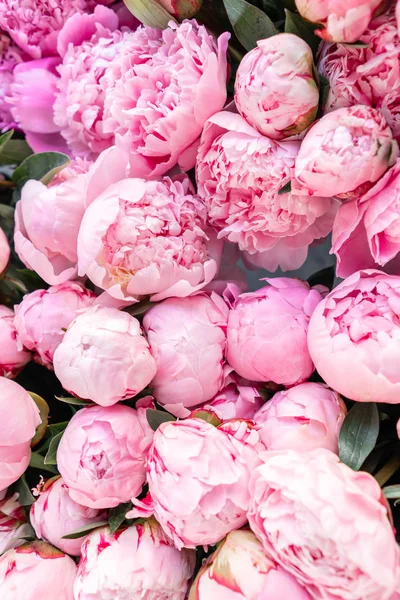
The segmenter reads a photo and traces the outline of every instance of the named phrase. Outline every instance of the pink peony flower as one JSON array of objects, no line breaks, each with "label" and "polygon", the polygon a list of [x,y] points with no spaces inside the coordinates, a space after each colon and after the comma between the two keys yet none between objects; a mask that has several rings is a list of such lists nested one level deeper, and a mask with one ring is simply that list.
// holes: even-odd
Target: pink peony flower
[{"label": "pink peony flower", "polygon": [[5,600],[36,600],[42,597],[46,590],[57,600],[74,600],[73,585],[77,569],[72,558],[46,543],[37,540],[18,548],[10,550],[0,557],[0,589]]},{"label": "pink peony flower", "polygon": [[251,505],[248,514],[250,526],[274,560],[302,583],[316,600],[388,600],[395,589],[399,578],[399,551],[388,515],[388,506],[375,479],[367,473],[354,471],[339,461],[336,455],[322,448],[308,452],[282,451],[266,452],[261,455],[262,464],[253,472],[250,484]]},{"label": "pink peony flower", "polygon": [[106,517],[106,512],[83,506],[75,502],[70,496],[66,485],[61,477],[56,477],[47,481],[41,490],[38,498],[30,510],[30,519],[37,537],[52,544],[64,552],[74,556],[80,556],[82,544],[86,538],[82,537],[75,539],[61,539],[66,535],[70,534],[84,526],[101,521]]},{"label": "pink peony flower", "polygon": [[189,593],[189,600],[204,600],[230,598],[237,600],[280,600],[284,598],[289,600],[311,600],[311,596],[296,580],[293,576],[280,567],[263,549],[262,545],[252,532],[244,529],[232,532],[219,544],[217,549],[203,564]]},{"label": "pink peony flower", "polygon": [[25,543],[25,537],[32,535],[32,529],[27,520],[24,508],[18,501],[18,493],[13,494],[0,501],[0,555],[9,550]]},{"label": "pink peony flower", "polygon": [[277,393],[255,414],[254,418],[260,438],[267,450],[290,450],[303,451],[324,448],[338,454],[338,436],[347,411],[345,404],[338,394],[323,384],[307,382]]},{"label": "pink peony flower", "polygon": [[324,237],[331,231],[337,203],[329,198],[313,197],[305,201],[303,197],[288,193],[278,195],[279,190],[290,181],[291,174],[300,145],[298,141],[275,142],[257,132],[240,115],[224,111],[213,116],[207,121],[202,136],[198,154],[196,171],[199,195],[205,200],[211,224],[219,231],[219,237],[239,244],[240,250],[246,251],[247,259],[274,272],[280,265],[284,270],[298,268],[306,259],[309,245],[316,239]]},{"label": "pink peony flower", "polygon": [[131,156],[131,177],[146,177],[162,175],[178,163],[185,171],[194,166],[198,139],[206,119],[223,108],[226,98],[227,62],[226,56],[229,34],[224,32],[217,40],[194,20],[177,25],[172,22],[163,32],[140,26],[137,31],[126,36],[123,49],[107,70],[104,77],[105,103],[104,131],[124,137]]},{"label": "pink peony flower", "polygon": [[335,220],[332,239],[332,253],[336,254],[337,260],[336,272],[341,277],[349,276],[357,270],[388,265],[388,269],[398,273],[399,267],[397,256],[400,250],[400,160],[398,159],[394,166],[361,198],[341,205]]},{"label": "pink peony flower", "polygon": [[108,528],[98,529],[88,537],[82,548],[82,557],[79,565],[74,587],[75,600],[92,600],[92,598],[136,598],[164,600],[185,600],[189,585],[195,566],[195,553],[191,550],[178,551],[155,520],[151,519],[112,534]]},{"label": "pink peony flower", "polygon": [[204,294],[200,294],[186,298],[170,298],[150,309],[144,317],[143,324],[157,367],[157,372],[151,384],[156,400],[174,414],[185,417],[189,414],[188,407],[192,407],[210,400],[221,388],[223,381],[223,367],[226,344],[226,332],[228,308],[222,299],[213,292],[210,297]]},{"label": "pink peony flower", "polygon": [[224,421],[232,419],[240,419],[251,420],[264,403],[264,401],[257,386],[251,382],[239,377],[236,373],[234,373],[229,365],[224,366],[224,381],[222,389],[216,394],[213,399],[202,408],[205,410],[210,410],[216,414],[218,418]]},{"label": "pink peony flower", "polygon": [[377,110],[361,105],[339,109],[326,115],[309,130],[303,141],[295,162],[295,176],[298,183],[309,191],[309,195],[334,196],[343,199],[358,197],[364,193],[394,164],[399,153],[397,142],[393,140],[392,133],[384,118]]},{"label": "pink peony flower", "polygon": [[91,306],[96,298],[95,294],[87,289],[79,282],[66,282],[57,286],[53,286],[46,290],[40,289],[24,296],[23,300],[15,309],[14,325],[17,331],[17,339],[24,347],[34,352],[34,360],[52,369],[54,352],[61,342],[64,336],[64,331],[74,319],[79,314]]},{"label": "pink peony flower", "polygon": [[10,247],[6,236],[4,232],[0,226],[0,278],[6,269],[9,261],[10,253]]},{"label": "pink peony flower", "polygon": [[0,376],[11,378],[15,378],[25,365],[30,361],[32,357],[31,353],[26,350],[22,349],[18,343],[17,338],[17,332],[14,323],[14,311],[7,307],[0,305]]},{"label": "pink peony flower", "polygon": [[325,40],[346,43],[358,42],[361,36],[368,26],[374,14],[378,8],[385,4],[385,0],[348,0],[346,3],[341,0],[295,0],[296,7],[302,16],[307,20],[323,26],[323,29],[317,28],[315,33]]},{"label": "pink peony flower", "polygon": [[0,132],[17,126],[11,113],[10,107],[6,99],[10,94],[11,87],[14,80],[14,71],[16,66],[24,60],[24,54],[18,47],[14,45],[8,36],[4,33],[0,31]]},{"label": "pink peony flower", "polygon": [[76,317],[70,325],[54,355],[54,371],[65,389],[82,398],[91,400],[102,406],[110,406],[118,402],[135,396],[147,386],[156,374],[157,367],[147,341],[143,335],[139,321],[127,313],[110,307],[95,305]]},{"label": "pink peony flower", "polygon": [[97,197],[86,210],[79,233],[78,243],[79,269],[80,276],[86,274],[95,284],[105,290],[114,298],[134,302],[150,294],[152,302],[171,296],[187,296],[208,284],[217,273],[223,244],[216,239],[216,235],[206,227],[206,210],[204,204],[197,196],[193,196],[191,183],[187,177],[183,177],[182,181],[165,178],[161,181],[145,181],[141,179],[125,179],[112,185]]},{"label": "pink peony flower", "polygon": [[153,433],[146,421],[146,408],[152,405],[143,399],[137,403],[137,411],[125,405],[117,405],[109,407],[92,406],[81,409],[71,419],[62,437],[57,453],[57,465],[72,500],[90,508],[109,508],[128,501],[139,494],[145,481],[145,467],[147,453],[152,441]]},{"label": "pink peony flower", "polygon": [[215,544],[233,530],[241,527],[246,521],[246,513],[250,500],[247,489],[250,474],[258,464],[258,436],[254,429],[250,429],[244,421],[231,422],[231,429],[224,430],[224,424],[219,429],[197,418],[173,422],[163,423],[154,434],[154,440],[148,455],[147,479],[156,518],[178,549],[183,547],[194,548],[198,545],[206,546]]},{"label": "pink peony flower", "polygon": [[316,306],[323,298],[316,289],[310,289],[307,283],[299,280],[286,278],[267,279],[270,285],[251,293],[242,294],[236,305],[229,314],[227,337],[228,346],[227,355],[228,362],[239,375],[253,381],[272,382],[289,386],[305,381],[313,372],[314,366],[307,348],[307,331],[310,318]]},{"label": "pink peony flower", "polygon": [[319,304],[311,318],[308,335],[308,345],[311,356],[319,373],[326,383],[348,398],[358,401],[369,402],[384,402],[396,404],[400,402],[400,378],[398,368],[397,357],[400,351],[400,327],[398,318],[400,303],[400,277],[388,275],[376,270],[358,271],[346,279],[337,287]]},{"label": "pink peony flower", "polygon": [[317,114],[319,99],[319,91],[315,76],[312,52],[308,44],[299,37],[289,33],[282,33],[257,42],[257,47],[250,51],[240,63],[236,76],[235,87],[235,102],[239,111],[246,121],[261,133],[272,139],[282,139],[300,133],[312,123]]},{"label": "pink peony flower", "polygon": [[66,174],[57,176],[47,187],[40,181],[29,180],[22,189],[20,201],[16,204],[14,242],[16,252],[23,263],[29,268],[35,270],[49,285],[56,285],[75,278],[77,273],[76,265],[77,261],[77,236],[85,209],[85,197],[86,175],[88,164],[83,161],[76,161],[69,166]]},{"label": "pink peony flower", "polygon": [[28,393],[18,384],[4,377],[0,377],[0,438],[1,442],[0,449],[0,491],[6,488],[17,480],[24,472],[28,466],[31,455],[30,443],[35,434],[36,427],[41,423],[38,408]]}]

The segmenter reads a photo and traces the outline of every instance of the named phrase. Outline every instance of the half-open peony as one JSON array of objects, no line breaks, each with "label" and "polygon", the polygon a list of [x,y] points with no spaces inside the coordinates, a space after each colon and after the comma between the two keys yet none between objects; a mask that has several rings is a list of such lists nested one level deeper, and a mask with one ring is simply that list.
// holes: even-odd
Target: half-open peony
[{"label": "half-open peony", "polygon": [[26,364],[30,362],[32,354],[23,348],[18,342],[16,328],[14,322],[14,311],[6,306],[0,305],[0,376],[12,378],[16,377]]}]

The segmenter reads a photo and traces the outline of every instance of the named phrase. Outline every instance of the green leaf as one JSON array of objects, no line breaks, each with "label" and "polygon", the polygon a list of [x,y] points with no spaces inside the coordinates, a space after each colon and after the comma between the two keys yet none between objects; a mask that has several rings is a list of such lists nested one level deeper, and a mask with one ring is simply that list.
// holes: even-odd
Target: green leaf
[{"label": "green leaf", "polygon": [[280,195],[291,192],[291,181],[289,181],[278,191],[278,195]]},{"label": "green leaf", "polygon": [[94,405],[94,403],[89,401],[84,400],[79,398],[71,397],[61,397],[55,396],[56,399],[64,403],[76,406],[85,406]]},{"label": "green leaf", "polygon": [[376,403],[366,403],[358,402],[351,409],[345,419],[341,428],[339,436],[339,456],[341,461],[350,467],[355,470],[359,470],[365,460],[375,446],[379,431],[379,415]]},{"label": "green leaf", "polygon": [[319,73],[318,72],[318,76],[320,91],[320,99],[319,106],[320,104],[320,109],[323,109],[328,99],[329,92],[330,88],[330,83],[328,79],[324,76]]},{"label": "green leaf", "polygon": [[279,33],[272,21],[267,15],[258,8],[250,4],[244,0],[223,0],[225,8],[234,31],[238,39],[246,50],[249,51],[256,47],[258,41],[270,37]]},{"label": "green leaf", "polygon": [[94,530],[100,527],[107,526],[109,521],[104,520],[95,523],[91,523],[84,526],[68,534],[63,536],[62,539],[77,539],[85,536]]},{"label": "green leaf", "polygon": [[57,469],[53,466],[49,464],[45,463],[44,459],[40,454],[36,452],[32,452],[30,461],[29,466],[33,468],[35,468],[39,470],[44,470],[51,473],[55,474],[59,474],[58,473]]},{"label": "green leaf", "polygon": [[14,165],[20,163],[33,153],[32,150],[25,140],[15,140],[9,140],[6,148],[0,148],[0,165]]},{"label": "green leaf", "polygon": [[32,179],[39,180],[46,185],[50,182],[53,177],[65,166],[69,163],[69,157],[64,154],[56,152],[47,152],[34,154],[25,159],[17,168],[14,172],[12,179],[17,186],[22,187],[28,180]]},{"label": "green leaf", "polygon": [[26,481],[25,474],[23,474],[17,482],[13,485],[14,491],[18,493],[19,495],[18,499],[19,503],[23,506],[28,506],[32,505],[35,501],[35,499]]},{"label": "green leaf", "polygon": [[52,438],[50,443],[49,448],[44,459],[44,464],[49,465],[57,465],[57,450],[61,440],[64,431],[62,431],[57,434]]},{"label": "green leaf", "polygon": [[146,409],[146,415],[148,423],[155,432],[161,424],[165,422],[171,422],[176,421],[176,418],[172,415],[166,412],[152,409]]},{"label": "green leaf", "polygon": [[321,41],[314,33],[316,26],[308,22],[299,15],[286,9],[285,12],[286,16],[285,25],[285,33],[289,33],[294,34],[303,39],[310,47],[315,57],[316,52]]},{"label": "green leaf", "polygon": [[167,12],[156,0],[124,0],[124,3],[129,11],[142,23],[147,26],[159,29],[166,29],[170,21],[177,22],[172,15]]},{"label": "green leaf", "polygon": [[41,422],[36,429],[35,435],[31,442],[31,447],[36,446],[41,440],[45,434],[48,425],[49,407],[46,401],[40,396],[32,392],[28,392],[31,397],[34,401],[38,408],[40,413]]},{"label": "green leaf", "polygon": [[360,48],[364,49],[369,47],[371,45],[369,44],[364,42],[360,40],[352,43],[341,43],[341,45],[356,48]]},{"label": "green leaf", "polygon": [[7,144],[11,139],[15,130],[11,129],[0,136],[0,152],[1,154],[4,150]]},{"label": "green leaf", "polygon": [[50,286],[43,280],[41,278],[35,271],[26,268],[24,269],[16,269],[16,272],[21,281],[25,284],[29,291],[34,291],[40,289],[46,289]]},{"label": "green leaf", "polygon": [[222,424],[223,421],[210,409],[211,410],[205,410],[199,409],[194,411],[193,411],[190,417],[200,419],[216,427],[217,427]]},{"label": "green leaf", "polygon": [[400,497],[400,485],[391,485],[383,488],[383,492],[384,496],[388,499],[399,499]]},{"label": "green leaf", "polygon": [[125,519],[126,514],[132,507],[132,502],[128,502],[126,503],[122,503],[116,507],[110,509],[108,521],[109,527],[112,534],[118,529]]},{"label": "green leaf", "polygon": [[52,435],[54,436],[61,432],[63,432],[66,428],[68,424],[68,421],[63,421],[65,422],[61,422],[53,424],[49,424],[49,429]]}]

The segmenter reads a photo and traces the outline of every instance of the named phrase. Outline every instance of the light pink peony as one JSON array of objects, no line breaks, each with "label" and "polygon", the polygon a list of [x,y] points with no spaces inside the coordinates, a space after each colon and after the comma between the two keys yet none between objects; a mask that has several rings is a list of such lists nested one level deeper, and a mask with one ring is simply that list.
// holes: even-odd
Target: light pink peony
[{"label": "light pink peony", "polygon": [[73,501],[91,508],[109,508],[128,501],[139,494],[145,481],[145,469],[147,452],[152,441],[153,433],[146,420],[146,408],[153,405],[143,399],[137,403],[137,410],[123,405],[108,407],[92,406],[81,409],[71,419],[62,437],[57,453],[57,465]]},{"label": "light pink peony", "polygon": [[306,586],[313,598],[320,600],[388,600],[396,588],[399,577],[399,551],[388,515],[388,506],[375,479],[367,473],[354,471],[339,461],[338,457],[328,450],[319,449],[308,452],[282,451],[261,453],[262,464],[253,473],[250,484],[251,505],[248,515],[250,525],[268,553],[285,569]]},{"label": "light pink peony", "polygon": [[319,373],[326,383],[348,398],[364,402],[384,402],[396,404],[400,402],[400,376],[397,357],[400,351],[400,326],[399,322],[400,298],[400,277],[388,275],[376,270],[358,271],[346,279],[328,295],[317,307],[311,318],[308,335],[308,345],[311,356]]},{"label": "light pink peony", "polygon": [[98,529],[88,537],[82,548],[82,557],[79,565],[74,587],[75,600],[87,600],[108,598],[129,599],[138,598],[160,600],[185,600],[189,585],[195,566],[195,553],[191,550],[178,551],[155,520],[152,519],[111,534],[108,528]]},{"label": "light pink peony", "polygon": [[264,403],[264,401],[257,386],[251,382],[239,377],[236,373],[234,373],[229,365],[224,366],[224,381],[222,389],[216,394],[213,399],[202,408],[205,410],[211,410],[223,421],[231,419],[240,419],[251,420]]},{"label": "light pink peony", "polygon": [[397,142],[393,138],[392,133],[380,111],[361,105],[351,107],[339,109],[324,116],[310,129],[302,142],[295,164],[295,176],[298,183],[308,190],[309,194],[346,199],[358,197],[364,193],[394,164],[399,153]]},{"label": "light pink peony", "polygon": [[47,599],[68,600],[74,600],[73,585],[77,569],[73,559],[47,543],[36,540],[19,548],[10,550],[0,557],[0,588],[3,598],[9,600],[36,600],[40,598],[45,598],[44,594],[48,594]]},{"label": "light pink peony", "polygon": [[337,203],[329,198],[314,197],[306,200],[302,197],[289,193],[278,195],[279,190],[290,181],[291,174],[300,145],[299,141],[276,142],[260,134],[238,114],[224,111],[213,116],[206,123],[202,136],[198,154],[196,172],[199,194],[206,202],[210,222],[219,232],[219,237],[239,244],[239,249],[245,251],[248,259],[273,272],[279,265],[283,270],[299,268],[306,259],[309,245],[316,239],[324,237],[331,231]]},{"label": "light pink peony", "polygon": [[230,33],[223,33],[217,41],[204,27],[193,20],[177,25],[172,21],[164,31],[141,27],[126,37],[122,51],[107,70],[104,77],[105,97],[104,131],[124,137],[131,156],[131,177],[146,177],[162,175],[178,163],[185,171],[194,166],[198,138],[205,122],[209,117],[223,108],[226,99],[227,65],[226,53]]},{"label": "light pink peony", "polygon": [[0,278],[6,269],[9,261],[10,253],[10,247],[6,236],[4,232],[0,226]]},{"label": "light pink peony", "polygon": [[305,451],[321,447],[338,454],[338,437],[341,426],[347,413],[346,407],[340,396],[324,384],[307,382],[277,393],[255,414],[254,418],[260,438],[267,450],[288,450]]},{"label": "light pink peony", "polygon": [[17,332],[14,323],[14,311],[8,307],[0,305],[0,376],[12,378],[16,377],[26,364],[30,361],[32,357],[31,353],[21,347],[17,340]]},{"label": "light pink peony", "polygon": [[96,298],[95,294],[86,288],[79,282],[66,282],[57,286],[50,287],[46,290],[40,289],[24,296],[23,300],[15,309],[14,325],[17,331],[17,339],[24,347],[34,352],[34,360],[52,369],[54,352],[63,339],[65,330],[76,316],[91,306]]},{"label": "light pink peony", "polygon": [[306,42],[294,34],[282,33],[257,42],[257,47],[250,51],[239,64],[235,82],[235,102],[239,111],[246,120],[261,133],[272,139],[282,139],[300,133],[312,123],[317,114],[319,99],[319,92],[315,76],[312,51]]},{"label": "light pink peony", "polygon": [[68,554],[80,557],[82,544],[86,538],[82,537],[75,539],[61,539],[65,536],[85,526],[99,522],[106,518],[106,513],[99,510],[83,506],[75,502],[70,496],[66,485],[61,477],[56,477],[47,481],[40,491],[38,499],[30,508],[30,519],[37,537],[46,541]]},{"label": "light pink peony", "polygon": [[72,322],[55,352],[53,361],[55,373],[65,389],[82,398],[91,400],[102,406],[110,406],[118,402],[135,396],[147,386],[156,374],[157,367],[146,339],[143,335],[139,321],[127,313],[114,308],[96,305],[86,310]]},{"label": "light pink peony", "polygon": [[270,381],[288,386],[305,381],[313,372],[314,366],[307,348],[307,331],[310,318],[316,306],[323,298],[316,289],[310,289],[307,283],[296,279],[283,278],[267,279],[270,285],[251,293],[242,294],[236,305],[229,313],[227,340],[228,344],[227,359],[232,368],[241,376],[253,381],[266,382]]},{"label": "light pink peony", "polygon": [[94,284],[107,291],[112,297],[133,302],[150,295],[152,301],[161,300],[170,296],[187,296],[208,284],[217,273],[223,244],[216,239],[216,234],[206,226],[206,209],[202,201],[192,194],[192,186],[186,175],[181,181],[165,178],[161,181],[145,181],[141,179],[125,179],[110,186],[91,203],[84,215],[78,238],[79,275],[86,274]]},{"label": "light pink peony", "polygon": [[10,39],[5,33],[0,31],[0,132],[17,126],[11,113],[11,108],[6,99],[9,95],[11,90],[11,86],[14,80],[14,71],[16,66],[24,60],[24,54],[18,47],[14,45]]},{"label": "light pink peony", "polygon": [[35,434],[36,427],[41,423],[38,407],[23,387],[7,378],[0,377],[0,491],[6,488],[17,480],[24,472],[28,466],[31,455],[30,443]]},{"label": "light pink peony", "polygon": [[225,599],[244,600],[311,600],[311,595],[296,581],[294,577],[279,566],[263,549],[262,545],[252,532],[243,529],[229,533],[225,540],[221,542],[217,549],[203,564],[189,593],[189,600],[221,600]]},{"label": "light pink peony", "polygon": [[157,372],[151,384],[156,400],[174,414],[186,417],[190,412],[186,409],[210,400],[219,390],[223,383],[223,368],[226,345],[226,334],[228,307],[219,295],[212,293],[210,298],[205,294],[200,294],[186,298],[170,298],[150,309],[144,317],[143,324],[157,367]]},{"label": "light pink peony", "polygon": [[219,541],[232,530],[239,528],[246,522],[246,513],[250,500],[247,487],[250,474],[258,464],[258,449],[259,439],[255,430],[249,428],[245,421],[229,422],[231,429],[224,430],[224,424],[219,429],[200,419],[194,419],[164,423],[157,429],[148,457],[147,478],[155,515],[166,533],[170,536],[177,548],[213,545]]},{"label": "light pink peony", "polygon": [[83,161],[78,161],[69,165],[65,174],[57,176],[47,187],[40,181],[29,180],[22,189],[20,201],[16,204],[14,241],[16,252],[23,263],[29,268],[36,271],[49,285],[56,285],[75,278],[77,273],[77,239],[79,229],[85,208],[85,194],[87,163]]},{"label": "light pink peony", "polygon": [[377,9],[385,4],[385,0],[348,0],[346,3],[341,0],[295,0],[296,7],[302,16],[309,21],[313,22],[322,27],[316,29],[315,33],[325,40],[346,43],[350,43],[357,42],[368,26],[373,16]]},{"label": "light pink peony", "polygon": [[341,277],[345,277],[361,269],[382,267],[386,265],[388,270],[398,273],[400,268],[400,262],[397,256],[400,250],[400,158],[394,165],[363,197],[341,205],[335,219],[332,238],[332,251],[337,257],[336,273]]},{"label": "light pink peony", "polygon": [[28,522],[24,508],[18,501],[18,493],[13,494],[0,501],[0,555],[12,548],[22,545],[25,541],[24,537],[32,535],[32,529]]}]

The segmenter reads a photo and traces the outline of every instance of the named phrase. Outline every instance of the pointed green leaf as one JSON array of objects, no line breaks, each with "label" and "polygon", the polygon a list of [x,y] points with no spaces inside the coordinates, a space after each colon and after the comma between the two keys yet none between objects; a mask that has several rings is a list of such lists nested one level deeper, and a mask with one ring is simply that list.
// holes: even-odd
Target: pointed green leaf
[{"label": "pointed green leaf", "polygon": [[339,456],[341,461],[350,467],[355,470],[359,470],[365,460],[375,446],[379,431],[379,415],[376,403],[366,403],[358,402],[351,409],[345,419],[341,428],[339,436]]},{"label": "pointed green leaf", "polygon": [[15,130],[11,129],[0,136],[0,152],[1,154],[4,150],[6,146],[11,139]]},{"label": "pointed green leaf", "polygon": [[287,193],[291,192],[291,181],[289,181],[278,191],[278,195],[286,194]]},{"label": "pointed green leaf", "polygon": [[161,424],[165,422],[169,422],[176,421],[176,418],[172,415],[166,412],[152,409],[147,409],[146,414],[147,420],[151,428],[156,431]]},{"label": "pointed green leaf", "polygon": [[170,21],[176,22],[173,16],[166,11],[161,5],[160,3],[155,0],[124,0],[124,3],[129,11],[142,23],[147,26],[159,29],[166,29]]},{"label": "pointed green leaf", "polygon": [[272,21],[263,11],[244,0],[223,0],[225,8],[234,31],[237,37],[245,49],[249,51],[256,47],[258,41],[270,37],[279,33]]},{"label": "pointed green leaf", "polygon": [[56,399],[64,403],[76,406],[87,406],[92,405],[95,403],[88,401],[84,400],[80,398],[70,397],[61,397],[55,396]]},{"label": "pointed green leaf", "polygon": [[114,533],[121,525],[125,519],[125,515],[132,507],[132,502],[128,502],[126,503],[122,503],[116,507],[110,509],[108,522],[111,533]]},{"label": "pointed green leaf", "polygon": [[57,469],[53,466],[50,464],[45,463],[43,456],[36,452],[32,452],[30,461],[29,465],[30,467],[35,468],[39,470],[44,470],[51,473],[56,474],[58,473]]},{"label": "pointed green leaf", "polygon": [[28,506],[32,505],[35,501],[35,499],[26,481],[25,474],[23,474],[17,482],[13,486],[14,491],[19,494],[18,499],[19,503],[23,506]]},{"label": "pointed green leaf", "polygon": [[400,485],[391,485],[383,488],[383,492],[384,496],[388,499],[399,499],[400,497]]},{"label": "pointed green leaf", "polygon": [[42,181],[46,186],[56,174],[65,166],[69,163],[69,157],[64,154],[56,152],[46,152],[34,154],[25,159],[17,168],[14,172],[12,179],[18,187],[22,187],[28,180],[33,179]]},{"label": "pointed green leaf", "polygon": [[0,165],[15,165],[20,163],[33,153],[32,149],[30,147],[25,140],[19,140],[10,140],[7,142],[7,147],[3,146],[2,148],[0,145]]},{"label": "pointed green leaf", "polygon": [[44,459],[44,464],[49,465],[56,465],[57,463],[57,450],[62,437],[64,431],[61,431],[61,432],[54,436],[51,441],[46,455]]},{"label": "pointed green leaf", "polygon": [[96,529],[108,525],[108,521],[105,520],[94,523],[91,523],[80,528],[68,534],[63,536],[62,539],[77,539],[83,537],[87,535]]}]

